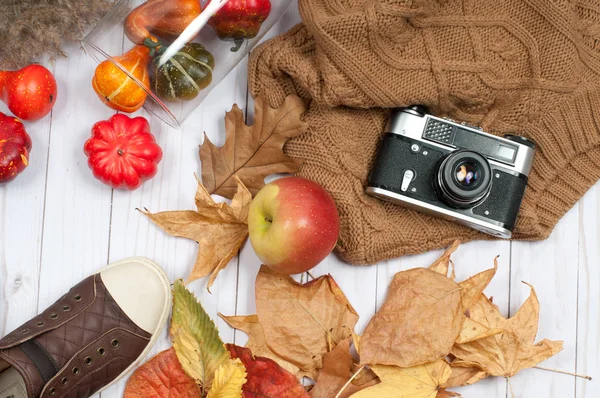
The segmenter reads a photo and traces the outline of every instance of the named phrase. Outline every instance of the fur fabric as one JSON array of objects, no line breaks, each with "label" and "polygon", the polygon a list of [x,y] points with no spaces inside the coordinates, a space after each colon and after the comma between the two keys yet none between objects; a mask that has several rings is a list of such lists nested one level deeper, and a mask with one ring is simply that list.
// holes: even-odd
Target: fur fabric
[{"label": "fur fabric", "polygon": [[0,0],[0,69],[16,69],[48,57],[52,58],[65,55],[61,47],[64,42],[81,40],[87,30],[105,14],[113,3],[113,0]]}]

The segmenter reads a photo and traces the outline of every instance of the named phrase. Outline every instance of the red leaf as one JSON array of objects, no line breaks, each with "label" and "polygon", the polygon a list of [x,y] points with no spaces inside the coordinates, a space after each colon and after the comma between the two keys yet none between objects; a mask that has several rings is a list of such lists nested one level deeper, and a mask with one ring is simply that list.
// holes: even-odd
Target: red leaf
[{"label": "red leaf", "polygon": [[243,398],[309,398],[308,394],[297,378],[292,374],[281,367],[273,360],[263,357],[254,357],[250,349],[229,344],[226,345],[233,359],[239,358],[246,367],[247,375],[247,382],[242,386]]},{"label": "red leaf", "polygon": [[173,347],[160,353],[135,371],[135,373],[128,380],[123,398],[136,398],[140,397],[149,398],[165,398],[169,397],[186,398],[200,398],[200,391],[194,380],[185,374],[178,360]]}]

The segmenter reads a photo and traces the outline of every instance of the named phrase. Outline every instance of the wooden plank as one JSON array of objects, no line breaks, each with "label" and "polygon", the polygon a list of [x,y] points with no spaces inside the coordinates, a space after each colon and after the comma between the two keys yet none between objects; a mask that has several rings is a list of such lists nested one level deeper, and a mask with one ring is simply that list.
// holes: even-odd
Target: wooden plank
[{"label": "wooden plank", "polygon": [[[24,122],[25,127],[32,140],[32,148],[29,159],[29,165],[17,179],[8,184],[0,185],[0,336],[8,333],[37,314],[39,274],[41,259],[42,229],[44,218],[47,166],[52,114],[34,122]],[[0,113],[12,115],[4,103],[0,103]],[[59,108],[64,101],[62,89],[57,98]],[[54,65],[46,62],[45,66],[55,73]],[[59,81],[58,84],[62,87],[65,82]]]},{"label": "wooden plank", "polygon": [[[530,289],[522,281],[533,284],[540,302],[540,318],[538,334],[538,340],[545,338],[552,340],[564,340],[564,350],[557,355],[544,362],[539,366],[571,372],[575,371],[575,364],[577,340],[577,282],[579,227],[579,211],[576,206],[561,220],[548,240],[539,242],[513,242],[512,259],[510,314],[515,314],[530,294]],[[571,376],[561,375],[533,369],[524,371],[512,378],[511,383],[514,395],[518,397],[574,397],[575,379]]]},{"label": "wooden plank", "polygon": [[62,100],[55,107],[52,122],[52,137],[50,143],[42,254],[39,290],[39,302],[38,311],[42,311],[70,289],[74,285],[106,264],[108,249],[108,235],[110,219],[111,192],[94,179],[87,165],[87,159],[83,151],[83,145],[89,136],[92,124],[99,119],[107,118],[113,112],[101,105],[94,92],[89,88],[91,79],[95,66],[94,62],[76,47],[72,46],[67,50],[71,58],[56,60],[56,76],[58,81],[62,83]]},{"label": "wooden plank", "polygon": [[579,238],[578,304],[577,309],[577,329],[576,372],[594,377],[592,381],[577,378],[576,385],[576,397],[585,398],[595,398],[600,396],[600,386],[598,382],[600,375],[600,319],[598,307],[600,300],[600,270],[598,266],[600,262],[600,185],[596,185],[582,199],[579,206],[579,219],[580,223]]},{"label": "wooden plank", "polygon": [[[180,130],[169,128],[157,118],[144,111],[142,115],[150,121],[153,132],[163,150],[163,160],[160,164],[158,175],[134,192],[114,191],[110,245],[110,261],[116,261],[122,258],[137,255],[144,255],[159,263],[166,271],[171,281],[181,278],[186,280],[195,262],[198,244],[190,240],[172,237],[166,234],[135,209],[144,207],[154,212],[173,210],[195,209],[194,198],[197,187],[195,173],[200,176],[200,160],[198,154],[198,146],[203,140],[203,131],[207,133],[211,140],[219,145],[224,142],[224,115],[234,102],[245,102],[246,82],[244,70],[238,67],[219,86],[189,118]],[[230,314],[235,312],[237,280],[237,258],[233,258],[226,270],[222,271],[211,289],[212,295],[206,290],[208,277],[190,284],[188,288],[192,290],[220,329],[221,338],[225,341],[233,341],[233,331],[217,315],[218,311]],[[103,392],[103,396],[121,396],[125,385],[125,380]],[[166,331],[153,349],[152,354],[168,348],[171,344]]]}]

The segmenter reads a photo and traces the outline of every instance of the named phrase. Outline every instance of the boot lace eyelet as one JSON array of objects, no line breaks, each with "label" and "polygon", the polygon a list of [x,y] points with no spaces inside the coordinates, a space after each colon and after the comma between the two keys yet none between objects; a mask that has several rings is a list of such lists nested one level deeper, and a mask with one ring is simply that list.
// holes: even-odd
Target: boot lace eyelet
[{"label": "boot lace eyelet", "polygon": [[61,381],[62,385],[66,385],[68,383],[68,379],[65,377],[63,377]]},{"label": "boot lace eyelet", "polygon": [[90,366],[92,364],[93,360],[92,358],[88,356],[84,359],[84,363],[86,366]]},{"label": "boot lace eyelet", "polygon": [[104,348],[100,347],[97,351],[98,356],[102,357],[104,356],[106,352]]},{"label": "boot lace eyelet", "polygon": [[77,294],[79,295],[74,296],[75,301],[81,301],[81,297],[82,299],[81,295]]},{"label": "boot lace eyelet", "polygon": [[58,314],[56,313],[52,313],[50,317],[51,317],[52,320],[56,320],[58,318]]},{"label": "boot lace eyelet", "polygon": [[118,348],[120,344],[118,340],[117,339],[113,339],[111,342],[112,347],[114,348]]},{"label": "boot lace eyelet", "polygon": [[64,305],[66,306],[62,306],[64,307],[62,308],[64,312],[67,312],[71,310],[69,309],[71,309],[69,305]]},{"label": "boot lace eyelet", "polygon": [[50,388],[49,390],[49,394],[51,395],[55,395],[56,391],[55,388]]},{"label": "boot lace eyelet", "polygon": [[45,326],[44,325],[44,321],[39,321],[35,324],[39,327]]},{"label": "boot lace eyelet", "polygon": [[72,369],[72,373],[75,375],[77,375],[79,372],[79,368],[75,367]]}]

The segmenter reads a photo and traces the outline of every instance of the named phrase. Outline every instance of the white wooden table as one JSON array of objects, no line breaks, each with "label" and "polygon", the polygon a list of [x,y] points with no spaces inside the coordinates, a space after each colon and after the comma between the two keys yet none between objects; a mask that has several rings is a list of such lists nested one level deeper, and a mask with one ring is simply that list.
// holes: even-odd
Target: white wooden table
[{"label": "white wooden table", "polygon": [[[164,152],[158,175],[135,192],[114,191],[95,180],[88,168],[82,147],[96,121],[108,118],[113,112],[101,105],[90,86],[95,63],[75,45],[67,49],[69,57],[49,64],[59,82],[59,97],[51,116],[26,126],[33,140],[30,165],[16,181],[0,187],[0,336],[6,334],[50,305],[73,285],[110,262],[134,255],[147,256],[163,266],[171,280],[187,277],[195,258],[197,246],[195,242],[168,236],[134,209],[141,206],[156,211],[194,208],[195,174],[200,172],[198,149],[205,131],[219,146],[224,140],[223,116],[235,101],[243,108],[252,107],[251,98],[247,101],[247,65],[244,61],[211,94],[201,107],[187,120],[181,131],[169,128],[144,111]],[[510,242],[476,242],[463,245],[453,257],[459,281],[492,265],[494,256],[501,255],[498,275],[487,291],[505,314],[514,314],[530,292],[521,280],[534,284],[541,303],[539,337],[564,341],[564,350],[541,366],[591,375],[595,380],[589,381],[538,370],[525,370],[510,381],[515,397],[532,398],[600,397],[600,268],[600,185],[597,185],[562,219],[549,239],[538,243]],[[357,330],[360,334],[385,297],[388,285],[395,273],[409,268],[428,265],[439,256],[439,251],[380,263],[369,267],[354,267],[343,263],[333,254],[313,271],[314,276],[331,272],[361,317]],[[245,345],[246,335],[233,330],[217,317],[217,312],[228,314],[254,314],[254,280],[260,265],[249,243],[217,279],[210,295],[206,290],[206,279],[189,285],[218,325],[224,341]],[[507,380],[495,378],[461,390],[465,398],[511,397]],[[295,2],[267,37],[284,32],[300,20]],[[123,382],[102,393],[102,397],[120,397],[124,388]],[[165,330],[153,352],[167,348],[170,343]]]}]

